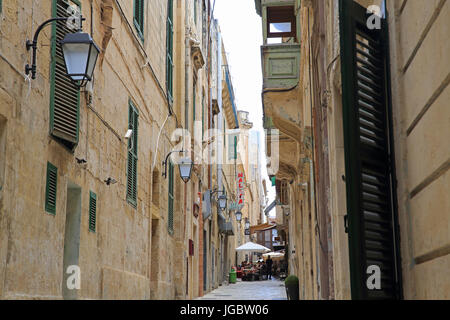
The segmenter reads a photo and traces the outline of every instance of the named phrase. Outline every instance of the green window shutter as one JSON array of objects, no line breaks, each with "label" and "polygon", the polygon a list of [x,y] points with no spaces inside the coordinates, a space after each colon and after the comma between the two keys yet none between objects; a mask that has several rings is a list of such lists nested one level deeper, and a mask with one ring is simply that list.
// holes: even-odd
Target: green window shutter
[{"label": "green window shutter", "polygon": [[138,149],[138,111],[130,99],[129,104],[129,124],[128,128],[133,130],[132,136],[128,142],[128,149],[127,172],[127,201],[136,208],[137,204],[137,171]]},{"label": "green window shutter", "polygon": [[47,212],[54,215],[56,214],[56,208],[57,186],[57,169],[54,165],[49,162],[48,161],[47,166],[46,187],[45,204],[45,208],[46,212]]},{"label": "green window shutter", "polygon": [[233,159],[234,143],[234,136],[232,135],[228,135],[228,141],[229,139],[228,148],[228,160]]},{"label": "green window shutter", "polygon": [[[77,31],[69,29],[64,21],[59,21],[52,24],[51,61],[51,72],[50,76],[51,82],[50,111],[50,134],[60,142],[70,149],[74,149],[78,143],[79,135],[80,91],[66,74],[66,70],[61,47],[59,43],[67,33],[73,33]],[[67,9],[69,5],[65,0],[53,0],[53,17],[68,17]],[[79,1],[73,1],[78,5]]]},{"label": "green window shutter", "polygon": [[94,192],[90,191],[89,200],[89,231],[96,233],[96,220],[97,200],[97,196]]},{"label": "green window shutter", "polygon": [[2,0],[0,0],[0,14],[2,11]]},{"label": "green window shutter", "polygon": [[229,136],[229,140],[228,153],[228,159],[237,159],[237,140],[238,136],[235,134],[233,134]]},{"label": "green window shutter", "polygon": [[205,103],[205,96],[203,93],[202,102],[202,142],[204,138],[205,120],[204,122],[205,118],[204,120],[205,113],[204,115]]},{"label": "green window shutter", "polygon": [[134,24],[138,34],[141,40],[144,40],[144,0],[134,0]]},{"label": "green window shutter", "polygon": [[197,1],[199,0],[194,0],[194,21],[196,25],[197,23]]},{"label": "green window shutter", "polygon": [[[398,232],[397,204],[394,151],[392,133],[392,119],[390,97],[390,88],[388,34],[387,20],[382,18],[382,28],[371,30],[367,29],[367,20],[371,14],[366,14],[366,9],[352,0],[340,0],[340,25],[342,78],[343,119],[345,158],[345,171],[351,289],[352,299],[402,299],[401,278],[401,268]],[[369,266],[379,266],[381,273],[381,289],[370,290],[367,285]]]},{"label": "green window shutter", "polygon": [[166,36],[166,82],[167,94],[170,102],[174,101],[173,100],[173,0],[168,0],[168,11],[167,15]]},{"label": "green window shutter", "polygon": [[174,220],[173,222],[174,216],[174,167],[171,161],[169,159],[168,178],[168,184],[169,182],[168,189],[168,230],[170,234],[173,234],[174,230]]}]

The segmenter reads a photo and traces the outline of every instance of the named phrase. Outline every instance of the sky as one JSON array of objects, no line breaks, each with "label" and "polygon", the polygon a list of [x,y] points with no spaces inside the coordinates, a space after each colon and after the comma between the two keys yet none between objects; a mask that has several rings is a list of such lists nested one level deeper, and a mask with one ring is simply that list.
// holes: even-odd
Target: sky
[{"label": "sky", "polygon": [[[260,131],[260,139],[262,167],[261,169],[263,179],[266,179],[266,185],[268,188],[268,205],[275,199],[275,188],[271,187],[271,183],[267,175],[263,122],[262,102],[261,98],[262,84],[262,76],[260,47],[263,43],[262,34],[262,25],[261,18],[256,12],[253,0],[211,0],[215,5],[213,14],[215,19],[218,19],[223,38],[225,49],[227,53],[229,67],[235,93],[237,110],[249,111],[249,120],[254,124],[253,129]],[[270,216],[275,216],[275,210],[272,210]]]}]

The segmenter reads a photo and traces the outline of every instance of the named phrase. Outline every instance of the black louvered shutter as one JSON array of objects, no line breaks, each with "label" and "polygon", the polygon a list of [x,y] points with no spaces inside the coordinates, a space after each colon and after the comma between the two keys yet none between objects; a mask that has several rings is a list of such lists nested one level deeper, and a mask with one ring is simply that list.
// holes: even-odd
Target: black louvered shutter
[{"label": "black louvered shutter", "polygon": [[[50,133],[70,149],[72,149],[78,144],[79,122],[79,108],[80,94],[78,89],[67,75],[61,47],[59,43],[67,33],[73,33],[77,31],[69,29],[65,21],[59,21],[53,24],[52,43],[51,80],[50,118]],[[69,17],[67,10],[69,3],[63,0],[54,0],[53,17]],[[80,4],[76,0],[69,4]]]},{"label": "black louvered shutter", "polygon": [[97,201],[97,196],[94,192],[90,191],[89,200],[89,231],[96,233],[96,221]]},{"label": "black louvered shutter", "polygon": [[[397,299],[402,298],[400,262],[398,246],[398,234],[395,175],[391,129],[390,95],[387,29],[386,19],[382,19],[382,29],[369,30],[366,23],[369,16],[363,7],[351,0],[341,0],[340,18],[341,22],[341,61],[343,92],[343,116],[345,148],[348,222],[352,299]],[[367,285],[368,266],[377,265],[381,271],[381,289],[369,289]]]},{"label": "black louvered shutter", "polygon": [[56,214],[56,208],[57,186],[57,169],[54,165],[49,162],[48,161],[47,166],[46,187],[45,204],[45,208],[46,212],[47,212],[54,215]]},{"label": "black louvered shutter", "polygon": [[136,28],[138,32],[139,37],[143,40],[144,38],[144,0],[134,0],[134,23]]},{"label": "black louvered shutter", "polygon": [[136,207],[137,203],[137,172],[138,150],[138,111],[130,99],[129,104],[129,124],[128,128],[133,130],[132,136],[128,142],[128,149],[127,172],[127,201],[135,207]]}]

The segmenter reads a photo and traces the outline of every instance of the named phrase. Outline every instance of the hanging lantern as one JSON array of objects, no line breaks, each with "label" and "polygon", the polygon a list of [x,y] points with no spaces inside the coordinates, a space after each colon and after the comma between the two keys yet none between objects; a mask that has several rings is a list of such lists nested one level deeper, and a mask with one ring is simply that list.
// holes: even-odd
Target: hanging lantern
[{"label": "hanging lantern", "polygon": [[66,67],[67,75],[81,87],[85,86],[87,82],[92,80],[92,77],[100,50],[88,33],[78,32],[76,33],[68,33],[60,43],[62,48]]}]

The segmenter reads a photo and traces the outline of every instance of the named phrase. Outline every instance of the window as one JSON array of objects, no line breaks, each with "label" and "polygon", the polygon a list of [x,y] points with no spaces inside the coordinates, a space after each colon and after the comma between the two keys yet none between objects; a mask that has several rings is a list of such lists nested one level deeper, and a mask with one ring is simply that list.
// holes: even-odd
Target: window
[{"label": "window", "polygon": [[134,0],[134,23],[137,33],[141,40],[144,40],[144,0]]},{"label": "window", "polygon": [[138,149],[138,111],[130,99],[129,104],[129,124],[128,128],[133,130],[132,137],[128,141],[128,152],[127,175],[127,201],[136,208],[137,204],[137,171]]},{"label": "window", "polygon": [[47,164],[46,191],[45,202],[45,211],[48,213],[55,215],[56,213],[56,207],[57,185],[57,169],[54,165],[49,162]]},{"label": "window", "polygon": [[237,159],[237,150],[238,138],[238,134],[230,134],[228,138],[229,139],[228,148],[228,160],[233,159],[233,160]]},{"label": "window", "polygon": [[174,233],[174,180],[174,167],[171,161],[172,160],[169,160],[168,177],[168,184],[169,182],[168,189],[168,230],[171,235]]},{"label": "window", "polygon": [[276,190],[277,204],[282,205],[287,205],[289,204],[288,191],[288,185],[286,181],[284,181],[276,180]]},{"label": "window", "polygon": [[197,1],[199,0],[195,0],[193,1],[194,3],[194,21],[196,25],[197,23]]},{"label": "window", "polygon": [[[62,51],[59,42],[64,38],[65,34],[77,31],[68,29],[65,22],[60,21],[52,25],[52,32],[50,77],[51,81],[50,108],[50,134],[57,140],[72,151],[78,143],[79,133],[79,111],[80,92],[67,75]],[[79,5],[79,1],[74,1],[54,0],[53,13],[53,17],[68,17],[67,9],[69,5]]]},{"label": "window", "polygon": [[203,92],[202,103],[202,142],[204,138],[205,120],[205,112],[204,114],[205,106],[205,95]]},{"label": "window", "polygon": [[90,191],[89,200],[89,231],[96,233],[96,218],[97,200],[97,196],[94,192]]},{"label": "window", "polygon": [[283,6],[279,7],[267,7],[267,38],[294,38],[297,43],[296,30],[296,21],[295,10],[293,6]]},{"label": "window", "polygon": [[203,51],[206,52],[207,50],[207,14],[206,5],[205,1],[202,1],[202,37]]},{"label": "window", "polygon": [[169,0],[168,3],[167,24],[166,29],[166,83],[168,99],[171,104],[173,100],[173,0]]}]

